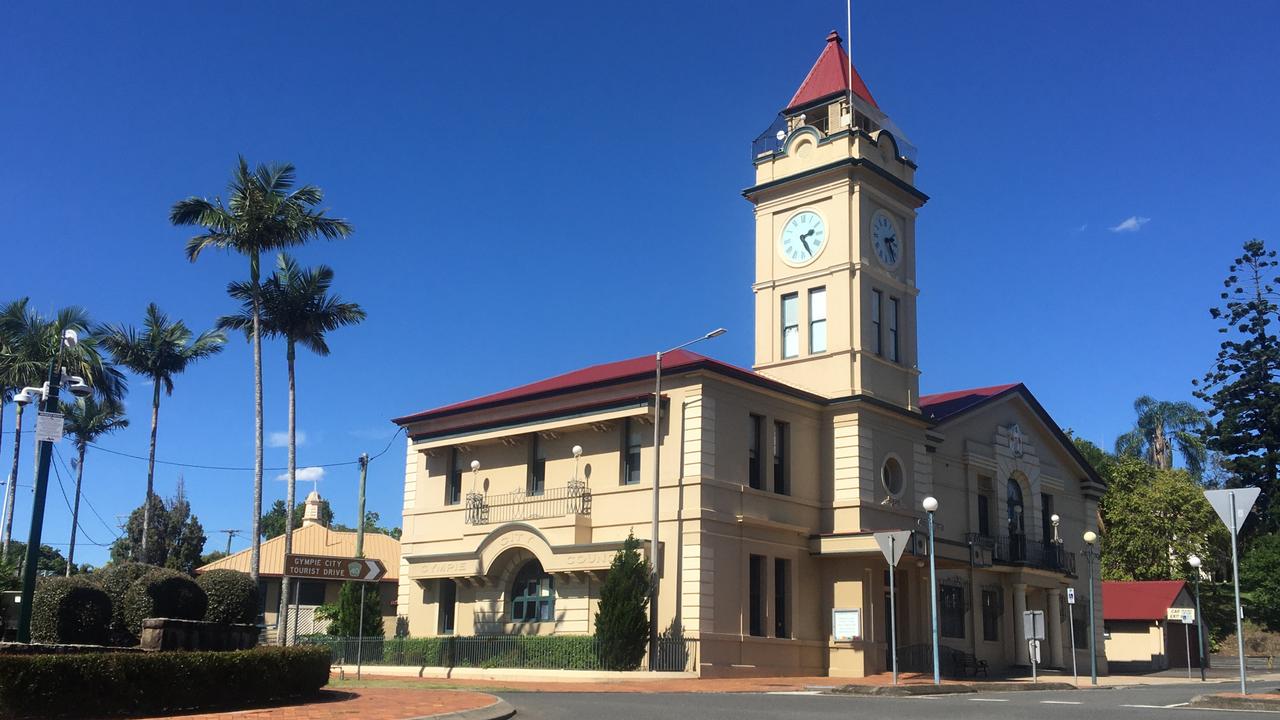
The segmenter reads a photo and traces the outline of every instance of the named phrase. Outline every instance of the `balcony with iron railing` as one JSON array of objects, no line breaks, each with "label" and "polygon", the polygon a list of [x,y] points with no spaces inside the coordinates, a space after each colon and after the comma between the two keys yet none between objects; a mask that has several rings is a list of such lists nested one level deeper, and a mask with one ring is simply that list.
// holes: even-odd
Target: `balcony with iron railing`
[{"label": "balcony with iron railing", "polygon": [[996,564],[1019,566],[1059,572],[1071,577],[1076,577],[1076,559],[1074,554],[1067,552],[1061,544],[1051,542],[1047,543],[1031,539],[1024,535],[1005,535],[998,537],[984,536],[975,533],[967,535],[966,539],[971,547],[984,548],[989,552],[990,560]]},{"label": "balcony with iron railing", "polygon": [[464,523],[472,526],[562,517],[570,515],[591,515],[592,495],[584,480],[570,480],[564,487],[545,489],[535,494],[520,490],[498,494],[470,492],[466,495]]}]

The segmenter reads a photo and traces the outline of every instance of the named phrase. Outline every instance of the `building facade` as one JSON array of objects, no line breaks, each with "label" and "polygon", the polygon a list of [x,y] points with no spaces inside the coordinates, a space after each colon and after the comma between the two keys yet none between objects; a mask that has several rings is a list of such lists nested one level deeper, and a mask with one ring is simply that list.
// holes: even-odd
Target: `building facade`
[{"label": "building facade", "polygon": [[1174,668],[1198,668],[1203,661],[1197,624],[1195,600],[1186,582],[1179,580],[1164,581],[1111,581],[1102,583],[1104,599],[1104,650],[1111,668],[1117,671],[1140,673],[1154,672]]},{"label": "building facade", "polygon": [[[1069,612],[1076,612],[1077,646],[1085,646],[1087,581],[1076,561],[1085,529],[1095,529],[1102,482],[1027,388],[1014,384],[920,397],[916,339],[915,216],[928,198],[914,186],[914,149],[879,108],[832,33],[810,73],[775,122],[752,146],[757,182],[744,192],[756,215],[755,362],[751,371],[682,350],[664,356],[662,392],[656,399],[652,356],[595,366],[503,392],[399,418],[408,438],[398,607],[413,635],[592,634],[601,580],[628,533],[642,540],[659,576],[658,629],[698,640],[695,669],[703,675],[821,674],[858,676],[886,671],[890,658],[887,564],[873,534],[893,530],[913,533],[896,571],[895,611],[899,666],[927,671],[931,622],[922,500],[938,498],[936,553],[944,672],[981,660],[998,669],[1029,662],[1020,612],[1040,608],[1050,618],[1043,662],[1070,667]],[[659,528],[656,543],[650,530],[656,464]],[[1077,603],[1068,608],[1066,589],[1077,589]]]}]

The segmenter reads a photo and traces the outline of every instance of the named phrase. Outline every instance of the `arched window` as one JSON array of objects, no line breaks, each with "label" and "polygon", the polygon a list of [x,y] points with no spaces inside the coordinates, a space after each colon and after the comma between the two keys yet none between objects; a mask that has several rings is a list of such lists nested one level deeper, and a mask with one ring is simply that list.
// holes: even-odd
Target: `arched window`
[{"label": "arched window", "polygon": [[1007,482],[1007,507],[1009,531],[1011,535],[1024,535],[1023,515],[1024,511],[1022,490],[1020,485],[1016,479],[1011,477]]},{"label": "arched window", "polygon": [[545,573],[540,563],[536,560],[530,560],[522,566],[516,575],[510,594],[511,617],[513,622],[534,622],[549,621],[553,619],[555,595],[553,578]]},{"label": "arched window", "polygon": [[899,462],[895,457],[890,457],[885,460],[882,470],[882,482],[885,489],[892,497],[899,497],[904,489],[903,471]]}]

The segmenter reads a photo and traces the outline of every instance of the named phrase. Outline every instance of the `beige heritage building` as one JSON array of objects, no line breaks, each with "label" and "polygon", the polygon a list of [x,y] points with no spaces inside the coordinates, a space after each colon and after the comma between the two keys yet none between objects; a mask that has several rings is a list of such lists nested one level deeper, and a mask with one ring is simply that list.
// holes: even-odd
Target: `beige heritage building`
[{"label": "beige heritage building", "polygon": [[[899,663],[903,670],[930,671],[930,602],[923,498],[938,498],[936,555],[944,674],[984,659],[994,673],[1029,662],[1020,614],[1038,608],[1049,618],[1042,663],[1071,668],[1068,614],[1072,610],[1081,666],[1087,668],[1088,594],[1079,538],[1095,525],[1103,484],[1045,410],[1021,383],[919,396],[915,217],[928,198],[914,186],[914,151],[877,106],[833,31],[813,68],[776,122],[752,147],[757,181],[743,193],[755,212],[755,365],[750,371],[684,350],[664,355],[659,432],[660,524],[656,553],[652,552],[654,357],[644,357],[586,368],[532,384],[400,418],[408,437],[398,608],[413,635],[592,634],[601,581],[628,532],[643,540],[660,573],[659,626],[698,641],[692,667],[705,676],[789,674],[856,676],[885,672],[889,665],[888,567],[872,533],[887,530],[914,531],[896,571]],[[1067,588],[1075,588],[1078,603],[1068,608]]]}]

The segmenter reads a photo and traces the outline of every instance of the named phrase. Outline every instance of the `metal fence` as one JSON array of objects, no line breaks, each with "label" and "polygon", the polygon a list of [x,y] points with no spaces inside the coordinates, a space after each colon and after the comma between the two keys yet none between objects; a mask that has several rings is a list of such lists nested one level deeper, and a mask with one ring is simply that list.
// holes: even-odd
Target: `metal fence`
[{"label": "metal fence", "polygon": [[[511,636],[363,638],[315,635],[298,638],[298,643],[327,646],[331,650],[334,664],[382,666],[407,666],[453,668],[572,670],[595,671],[629,669],[609,666],[599,640],[594,636]],[[655,671],[694,672],[698,669],[698,640],[689,638],[663,637],[659,640]],[[647,655],[639,667],[635,670],[648,670],[650,666]]]},{"label": "metal fence", "polygon": [[1004,535],[994,541],[994,557],[996,561],[1005,564],[1021,564],[1061,572],[1072,577],[1076,576],[1076,559],[1074,554],[1066,552],[1061,544],[1045,543],[1031,539],[1025,536],[1012,536]]},{"label": "metal fence", "polygon": [[465,521],[467,525],[479,525],[529,520],[577,514],[587,515],[591,513],[592,497],[590,490],[582,480],[571,480],[563,487],[548,488],[537,494],[530,494],[522,490],[508,493],[490,495],[472,492],[467,494]]}]

